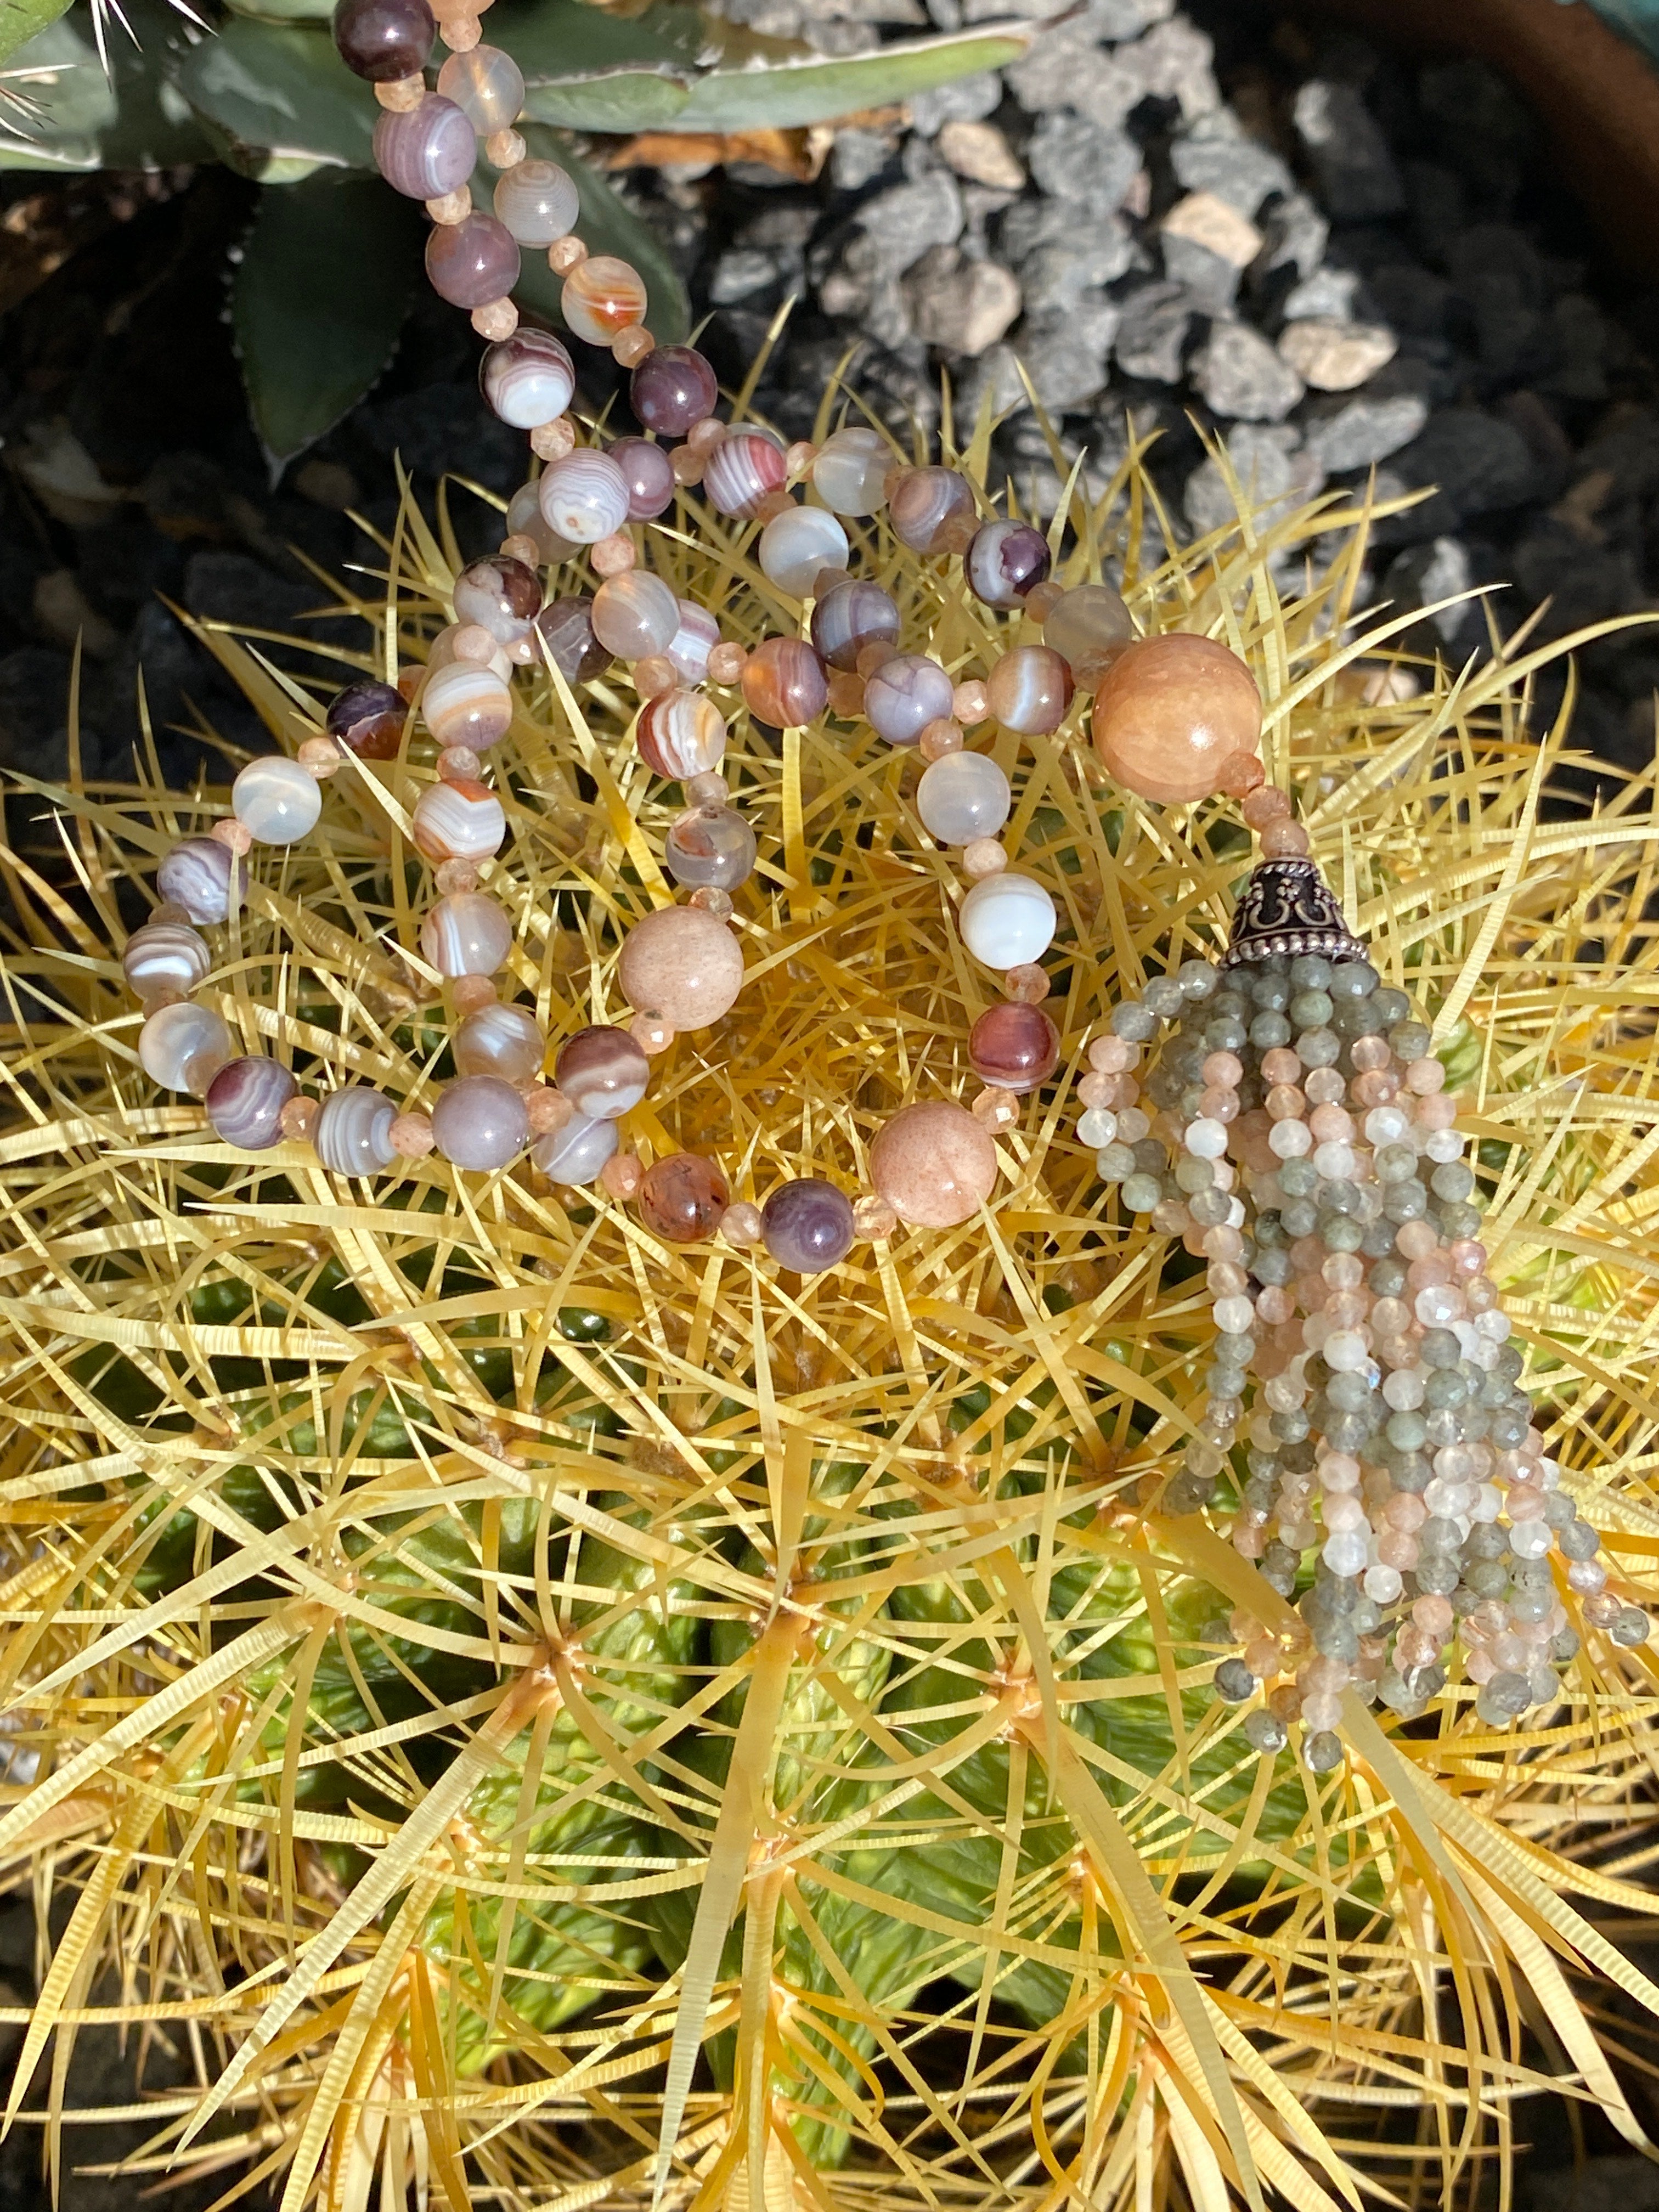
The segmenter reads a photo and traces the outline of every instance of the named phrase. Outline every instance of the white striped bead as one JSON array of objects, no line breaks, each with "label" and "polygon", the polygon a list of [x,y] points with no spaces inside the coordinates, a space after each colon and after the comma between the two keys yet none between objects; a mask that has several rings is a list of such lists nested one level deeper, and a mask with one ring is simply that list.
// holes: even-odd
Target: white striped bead
[{"label": "white striped bead", "polygon": [[505,815],[495,792],[477,781],[443,781],[429,787],[416,801],[412,817],[412,840],[422,854],[435,862],[451,859],[477,861],[495,856],[505,837]]},{"label": "white striped bead", "polygon": [[629,516],[629,492],[623,471],[607,455],[588,448],[570,453],[548,466],[539,480],[539,495],[544,520],[559,536],[577,544],[592,544],[621,530]]},{"label": "white striped bead", "polygon": [[322,1165],[335,1172],[349,1175],[369,1175],[388,1164],[396,1155],[390,1133],[397,1112],[391,1101],[378,1091],[364,1086],[354,1086],[331,1093],[324,1099],[312,1133],[313,1146]]},{"label": "white striped bead", "polygon": [[297,762],[279,755],[258,757],[248,763],[236,776],[231,793],[233,811],[256,843],[283,845],[292,843],[308,834],[320,817],[322,797],[319,783]]},{"label": "white striped bead", "polygon": [[127,942],[122,958],[123,976],[141,1001],[165,989],[187,995],[206,977],[211,963],[208,946],[195,930],[180,923],[150,922],[136,930]]},{"label": "white striped bead", "polygon": [[513,709],[511,689],[491,668],[465,660],[451,660],[427,679],[421,695],[422,711],[430,733],[442,746],[465,745],[480,751],[496,742],[510,726]]}]

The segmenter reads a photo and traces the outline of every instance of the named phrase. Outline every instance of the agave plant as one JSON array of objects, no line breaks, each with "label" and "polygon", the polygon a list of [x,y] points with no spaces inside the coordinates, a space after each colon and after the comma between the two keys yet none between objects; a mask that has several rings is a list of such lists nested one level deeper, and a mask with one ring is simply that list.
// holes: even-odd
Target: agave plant
[{"label": "agave plant", "polygon": [[[1348,1764],[1325,1776],[1255,1750],[1206,1687],[1235,1604],[1295,1635],[1298,1620],[1201,1516],[1159,1510],[1214,1336],[1199,1273],[1140,1216],[1117,1216],[1056,1102],[1009,1133],[1004,1194],[985,1223],[896,1238],[801,1285],[724,1247],[664,1248],[628,1216],[507,1173],[481,1194],[434,1160],[367,1200],[296,1147],[238,1156],[140,1081],[118,956],[155,857],[219,799],[80,787],[28,792],[56,816],[58,857],[5,857],[19,924],[8,939],[0,1367],[10,1433],[0,1479],[1,1680],[17,1710],[0,1864],[34,1850],[56,1948],[9,2096],[11,2112],[52,2108],[78,2027],[109,2017],[192,2022],[199,2082],[161,2109],[139,2174],[243,2157],[293,2211],[405,2201],[737,2212],[1264,2203],[1331,2212],[1419,2171],[1419,2201],[1455,2206],[1514,2156],[1513,2100],[1556,2086],[1643,2134],[1597,2034],[1593,1975],[1659,2008],[1599,1922],[1649,1898],[1593,1851],[1610,1828],[1640,1865],[1658,1705],[1650,1655],[1590,1638],[1538,1725],[1494,1732],[1455,1686],[1425,1721],[1352,1705]],[[1653,772],[1590,818],[1548,820],[1539,796],[1566,739],[1526,740],[1517,710],[1541,655],[1518,650],[1411,697],[1364,678],[1389,642],[1351,634],[1367,517],[1336,497],[1136,563],[1152,488],[1136,452],[1097,510],[1076,493],[1054,540],[1069,582],[1116,557],[1142,625],[1228,626],[1271,685],[1269,751],[1382,968],[1417,993],[1480,1133],[1491,1245],[1564,1478],[1631,1592],[1651,1589],[1654,1298]],[[829,720],[787,737],[738,724],[726,763],[769,837],[749,918],[765,946],[708,1069],[688,1057],[630,1142],[717,1151],[745,1190],[860,1147],[906,1068],[954,1084],[980,986],[956,961],[943,878],[913,830],[913,763]],[[622,916],[651,898],[673,805],[632,755],[628,700],[603,678],[576,696],[547,671],[495,757],[514,827],[514,969],[551,1028],[601,1013]],[[210,997],[249,1025],[278,988],[320,1060],[406,1095],[445,1066],[412,976],[389,952],[409,900],[409,758],[331,805],[328,838],[260,876]],[[1103,787],[1066,732],[1024,758],[1015,820],[1063,890],[1056,1012],[1070,1067],[1106,1004],[1224,933],[1243,842],[1223,813],[1159,811]],[[343,675],[416,663],[448,612],[458,548],[406,500],[380,582],[337,591],[365,642],[295,680],[226,627],[198,631],[284,740],[306,732]],[[750,640],[789,616],[753,560],[753,534],[687,500],[652,536],[652,565]],[[951,666],[979,665],[1002,620],[873,533],[870,558]],[[1279,593],[1298,550],[1322,563],[1301,596]]]},{"label": "agave plant", "polygon": [[[118,11],[136,36],[107,33],[100,0],[81,0],[70,14],[52,1],[42,15],[21,6],[0,21],[0,61],[9,55],[31,109],[0,140],[0,167],[52,170],[148,169],[222,160],[265,187],[231,274],[231,313],[254,424],[275,472],[324,433],[374,383],[392,356],[421,278],[423,228],[417,211],[380,183],[372,167],[374,94],[342,65],[330,37],[327,0],[240,0],[211,29],[191,9],[139,0]],[[532,154],[561,161],[580,189],[580,231],[592,250],[629,259],[647,280],[652,330],[665,342],[684,336],[689,315],[684,284],[659,240],[585,150],[592,134],[744,132],[801,126],[902,100],[961,75],[1000,67],[1025,50],[1030,26],[996,26],[890,44],[872,53],[838,58],[747,32],[677,0],[618,17],[578,0],[497,0],[489,35],[519,62],[527,85],[524,135]],[[517,295],[522,307],[556,322],[559,284],[538,256],[527,255]],[[494,177],[485,172],[476,188],[487,204]]]}]

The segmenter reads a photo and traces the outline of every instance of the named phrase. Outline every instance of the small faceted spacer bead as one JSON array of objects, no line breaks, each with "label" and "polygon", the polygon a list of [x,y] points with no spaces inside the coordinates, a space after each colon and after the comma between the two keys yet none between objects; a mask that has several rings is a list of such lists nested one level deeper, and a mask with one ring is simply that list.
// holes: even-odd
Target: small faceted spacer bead
[{"label": "small faceted spacer bead", "polygon": [[796,503],[787,490],[779,488],[765,495],[753,510],[755,518],[763,523],[789,511]]},{"label": "small faceted spacer bead", "polygon": [[492,977],[476,975],[464,975],[455,979],[453,985],[453,1002],[458,1012],[464,1014],[495,1003],[499,994]]},{"label": "small faceted spacer bead", "polygon": [[382,108],[393,112],[409,112],[419,106],[428,90],[424,77],[417,74],[410,76],[376,83],[374,88],[376,100]]},{"label": "small faceted spacer bead", "polygon": [[809,471],[819,448],[811,441],[796,441],[787,447],[785,457],[787,476],[791,478],[799,477]]},{"label": "small faceted spacer bead", "polygon": [[336,741],[331,738],[319,737],[306,739],[301,743],[295,756],[300,765],[319,781],[332,776],[342,764],[344,756]]},{"label": "small faceted spacer bead", "polygon": [[1020,963],[1007,970],[1004,977],[1004,988],[1008,998],[1017,1003],[1033,1005],[1041,1004],[1049,995],[1050,981],[1047,972],[1038,963]]},{"label": "small faceted spacer bead", "polygon": [[422,1113],[407,1112],[395,1117],[388,1133],[388,1139],[396,1154],[405,1158],[416,1159],[428,1156],[434,1149],[434,1137],[430,1117]]},{"label": "small faceted spacer bead", "polygon": [[972,1102],[971,1111],[982,1126],[994,1132],[1010,1127],[1018,1120],[1019,1109],[1018,1097],[1013,1092],[998,1086],[988,1086],[978,1093]]},{"label": "small faceted spacer bead", "polygon": [[504,297],[472,309],[471,315],[471,325],[479,336],[490,342],[501,342],[511,337],[518,327],[519,317],[518,309],[511,299]]},{"label": "small faceted spacer bead", "polygon": [[844,719],[851,719],[860,715],[864,709],[866,689],[864,678],[852,672],[833,671],[829,673],[827,692],[829,707],[833,713]]},{"label": "small faceted spacer bead", "polygon": [[452,227],[462,222],[471,211],[471,198],[469,186],[463,185],[447,193],[425,202],[426,213],[435,224]]},{"label": "small faceted spacer bead", "polygon": [[672,471],[677,483],[683,487],[690,488],[698,486],[702,482],[706,463],[704,454],[685,444],[674,448],[670,457]]},{"label": "small faceted spacer bead", "polygon": [[720,1219],[719,1235],[736,1249],[747,1249],[759,1244],[763,1237],[763,1224],[760,1209],[749,1201],[738,1200],[728,1206]]},{"label": "small faceted spacer bead", "polygon": [[450,649],[454,659],[483,665],[491,662],[497,649],[497,641],[482,624],[470,623],[459,626],[450,640]]},{"label": "small faceted spacer bead", "polygon": [[454,53],[470,52],[479,44],[482,35],[482,27],[476,16],[464,15],[440,24],[440,35],[445,43]]},{"label": "small faceted spacer bead", "polygon": [[500,557],[520,562],[533,571],[540,568],[543,557],[542,549],[536,539],[525,534],[514,534],[504,538],[498,550]]},{"label": "small faceted spacer bead", "polygon": [[854,1232],[861,1242],[884,1242],[891,1237],[899,1224],[896,1210],[887,1200],[878,1195],[867,1194],[854,1202]]},{"label": "small faceted spacer bead", "polygon": [[148,921],[151,924],[190,924],[191,917],[187,908],[177,901],[165,900],[157,903],[149,915]]},{"label": "small faceted spacer bead", "polygon": [[1048,579],[1034,586],[1025,596],[1023,603],[1024,611],[1032,620],[1040,624],[1045,623],[1060,599],[1065,596],[1066,587],[1055,580]]},{"label": "small faceted spacer bead", "polygon": [[958,722],[970,726],[986,720],[989,713],[987,687],[980,679],[970,679],[955,685],[952,699],[952,714]]},{"label": "small faceted spacer bead", "polygon": [[629,1032],[648,1056],[655,1056],[667,1050],[673,1042],[676,1033],[672,1024],[656,1013],[647,1012],[635,1014],[629,1025]]},{"label": "small faceted spacer bead", "polygon": [[1218,771],[1218,789],[1222,794],[1243,800],[1264,784],[1265,777],[1261,760],[1255,753],[1239,752],[1227,756]]},{"label": "small faceted spacer bead", "polygon": [[625,1201],[636,1195],[643,1176],[642,1165],[637,1156],[632,1153],[616,1153],[601,1167],[599,1181],[608,1194],[620,1201]]},{"label": "small faceted spacer bead", "polygon": [[866,682],[890,660],[899,657],[896,646],[887,639],[871,640],[859,648],[854,664],[857,675]]},{"label": "small faceted spacer bead", "polygon": [[633,671],[634,683],[641,696],[647,698],[658,696],[678,687],[680,678],[673,662],[665,655],[649,655],[636,663]]},{"label": "small faceted spacer bead", "polygon": [[308,1141],[320,1111],[320,1102],[307,1097],[294,1097],[286,1101],[278,1115],[279,1127],[283,1137],[294,1140]]},{"label": "small faceted spacer bead", "polygon": [[963,867],[970,879],[977,881],[1006,869],[1009,861],[1006,850],[999,841],[992,838],[977,838],[970,842],[963,850]]},{"label": "small faceted spacer bead", "polygon": [[688,902],[690,906],[712,914],[723,920],[729,919],[733,912],[733,903],[729,894],[724,890],[716,886],[701,886],[692,892]]},{"label": "small faceted spacer bead", "polygon": [[567,1125],[576,1115],[571,1101],[553,1085],[538,1084],[528,1086],[524,1093],[528,1129],[532,1135],[550,1134]]},{"label": "small faceted spacer bead", "polygon": [[921,757],[930,763],[963,749],[963,734],[960,726],[951,718],[940,718],[924,726],[918,740],[918,750]]},{"label": "small faceted spacer bead", "polygon": [[1301,823],[1289,819],[1279,819],[1265,823],[1259,834],[1263,858],[1274,859],[1306,855],[1311,847],[1308,832]]},{"label": "small faceted spacer bead", "polygon": [[440,779],[457,784],[478,781],[483,764],[479,756],[472,748],[457,745],[445,748],[440,754],[437,765]]},{"label": "small faceted spacer bead", "polygon": [[686,441],[691,450],[706,457],[724,441],[727,434],[727,426],[717,417],[711,415],[694,424],[687,434]]},{"label": "small faceted spacer bead", "polygon": [[1259,830],[1273,821],[1287,818],[1291,812],[1291,804],[1286,793],[1276,787],[1264,784],[1247,795],[1242,803],[1241,812],[1245,822],[1251,828]]},{"label": "small faceted spacer bead", "polygon": [[574,450],[575,444],[575,427],[568,416],[561,416],[550,422],[536,426],[529,434],[529,444],[538,457],[549,462],[562,459]]},{"label": "small faceted spacer bead", "polygon": [[683,785],[688,805],[698,807],[724,806],[729,796],[729,787],[724,776],[714,771],[707,771],[692,776]]},{"label": "small faceted spacer bead", "polygon": [[588,250],[584,241],[574,232],[555,241],[548,249],[547,258],[550,269],[555,275],[567,275],[579,266],[587,257]]},{"label": "small faceted spacer bead", "polygon": [[617,334],[611,343],[612,356],[623,368],[632,368],[654,349],[655,342],[649,331],[641,325],[635,324],[626,326]]},{"label": "small faceted spacer bead", "polygon": [[723,641],[710,649],[708,660],[708,670],[711,681],[726,687],[735,685],[740,679],[748,659],[746,649],[733,642]]},{"label": "small faceted spacer bead", "polygon": [[491,134],[484,142],[484,156],[492,167],[502,171],[512,169],[525,159],[527,149],[525,139],[517,131],[509,127]]},{"label": "small faceted spacer bead", "polygon": [[441,862],[434,872],[434,884],[441,896],[447,896],[458,893],[472,891],[477,889],[480,878],[476,866],[471,860],[451,859]]},{"label": "small faceted spacer bead", "polygon": [[210,834],[216,841],[228,848],[233,854],[244,854],[250,851],[253,842],[252,833],[246,824],[233,817],[228,817],[214,823]]},{"label": "small faceted spacer bead", "polygon": [[608,578],[629,573],[637,564],[637,552],[632,538],[622,531],[599,539],[590,547],[590,558],[594,572],[599,575]]}]

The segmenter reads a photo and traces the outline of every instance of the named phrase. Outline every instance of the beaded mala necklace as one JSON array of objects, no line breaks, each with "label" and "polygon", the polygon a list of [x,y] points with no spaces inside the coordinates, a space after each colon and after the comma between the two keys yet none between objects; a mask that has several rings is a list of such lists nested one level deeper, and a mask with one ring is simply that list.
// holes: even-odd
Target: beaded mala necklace
[{"label": "beaded mala necklace", "polygon": [[[410,824],[440,895],[420,927],[422,956],[452,989],[456,1075],[427,1115],[358,1085],[309,1099],[276,1060],[237,1055],[222,1018],[190,998],[212,963],[195,925],[222,921],[246,890],[250,847],[306,836],[343,760],[397,757],[410,706],[400,690],[366,680],[347,687],[297,757],[254,760],[235,779],[230,817],[161,860],[155,914],[128,942],[123,969],[145,1006],[139,1059],[159,1084],[201,1095],[216,1134],[244,1150],[303,1139],[331,1171],[370,1175],[436,1151],[460,1170],[498,1171],[523,1152],[557,1184],[599,1184],[671,1243],[719,1235],[804,1273],[836,1266],[856,1240],[969,1219],[995,1186],[995,1136],[1060,1062],[1042,959],[1056,928],[1053,896],[1007,861],[1008,778],[963,734],[985,720],[1036,738],[1059,731],[1078,684],[1094,688],[1092,742],[1110,775],[1154,804],[1233,796],[1261,846],[1221,963],[1193,960],[1115,1010],[1079,1083],[1078,1133],[1123,1206],[1206,1261],[1218,1334],[1204,1408],[1177,1474],[1147,1489],[1169,1513],[1232,1510],[1231,1543],[1285,1598],[1304,1587],[1295,1630],[1235,1612],[1214,1685],[1261,1752],[1281,1748],[1295,1724],[1311,1769],[1337,1765],[1346,1694],[1415,1715],[1444,1688],[1455,1639],[1482,1720],[1496,1726],[1558,1695],[1558,1669],[1578,1648],[1565,1599],[1621,1644],[1646,1639],[1647,1615],[1620,1600],[1536,1427],[1481,1243],[1475,1181],[1427,1029],[1371,965],[1322,879],[1285,795],[1264,784],[1255,680],[1224,646],[1183,633],[1139,640],[1115,592],[1050,583],[1048,544],[1027,524],[981,517],[973,486],[947,466],[899,467],[877,431],[846,428],[815,448],[717,421],[714,372],[694,348],[654,346],[638,272],[574,239],[575,189],[555,163],[529,160],[516,130],[524,83],[509,56],[480,44],[477,13],[409,0],[341,0],[336,43],[382,104],[374,156],[390,184],[428,204],[429,276],[488,341],[482,389],[544,464],[509,503],[503,545],[455,580],[454,622],[433,641],[416,696],[440,757]],[[927,761],[915,803],[925,830],[959,852],[967,884],[957,915],[967,951],[1002,975],[1006,998],[975,1022],[968,1046],[980,1093],[902,1108],[876,1134],[860,1197],[811,1177],[735,1204],[714,1160],[678,1152],[646,1167],[619,1148],[618,1121],[647,1094],[652,1058],[728,1011],[744,981],[731,895],[754,871],[757,839],[720,776],[727,723],[703,684],[737,689],[754,719],[778,730],[853,715]],[[664,865],[690,897],[632,926],[617,972],[634,1018],[568,1036],[543,1083],[547,1041],[529,1010],[497,997],[513,927],[477,873],[505,842],[506,816],[482,762],[512,720],[512,667],[544,659],[574,684],[616,659],[631,666],[641,757],[689,801],[665,842]],[[756,557],[770,582],[811,608],[807,636],[773,636],[748,653],[638,562],[631,531],[696,485],[720,515],[762,523]],[[896,538],[920,555],[958,556],[975,596],[1040,624],[1044,642],[1013,645],[979,681],[901,648],[898,605],[880,585],[852,576],[844,520],[883,512]],[[616,355],[646,435],[580,448],[568,413],[575,368],[558,337],[519,325],[510,295],[523,247],[547,250],[570,329]],[[544,603],[539,573],[586,548],[598,588]],[[490,216],[471,206],[477,139],[500,174]],[[438,30],[452,51],[431,93],[422,74]],[[1242,1437],[1247,1471],[1236,1505],[1221,1487]]]}]

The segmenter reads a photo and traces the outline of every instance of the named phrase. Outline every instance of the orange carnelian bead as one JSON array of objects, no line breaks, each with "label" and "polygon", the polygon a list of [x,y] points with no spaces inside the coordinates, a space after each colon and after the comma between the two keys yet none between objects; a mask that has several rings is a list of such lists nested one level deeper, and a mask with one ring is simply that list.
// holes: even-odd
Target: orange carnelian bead
[{"label": "orange carnelian bead", "polygon": [[1255,678],[1245,664],[1221,643],[1188,633],[1173,632],[1131,643],[1117,656],[1097,690],[1093,722],[1094,747],[1111,776],[1138,795],[1156,803],[1186,804],[1213,793],[1221,764],[1236,754],[1254,752],[1259,744],[1262,707]]}]

